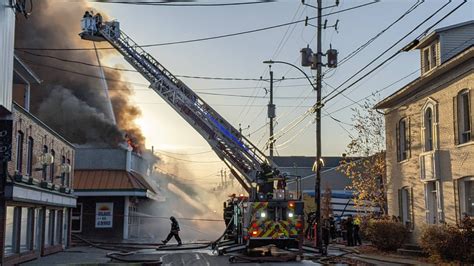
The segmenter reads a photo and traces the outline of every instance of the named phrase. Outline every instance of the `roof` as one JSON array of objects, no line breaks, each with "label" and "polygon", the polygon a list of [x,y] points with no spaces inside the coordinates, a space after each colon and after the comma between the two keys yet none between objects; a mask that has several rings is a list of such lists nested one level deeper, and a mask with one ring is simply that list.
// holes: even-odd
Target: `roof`
[{"label": "roof", "polygon": [[471,21],[467,21],[455,24],[440,28],[436,29],[428,35],[422,38],[418,44],[414,47],[414,49],[418,49],[422,48],[426,46],[434,40],[440,33],[465,26],[474,25],[474,20],[469,20]]},{"label": "roof", "polygon": [[148,191],[155,192],[148,182],[146,181],[144,177],[134,172],[130,172],[123,170],[74,170],[74,190],[78,191],[82,191],[86,190],[91,191],[98,191],[96,190],[105,191]]},{"label": "roof", "polygon": [[42,82],[41,81],[37,75],[36,75],[32,69],[30,69],[15,53],[14,58],[14,83],[17,84],[23,84],[27,83],[34,84],[39,84]]},{"label": "roof", "polygon": [[[471,45],[465,49],[439,66],[429,73],[417,78],[392,94],[388,96],[374,106],[375,109],[382,109],[391,108],[395,106],[403,100],[408,99],[412,97],[427,88],[426,84],[431,81],[443,74],[447,73],[449,71],[458,69],[456,67],[474,58],[474,45]],[[466,71],[470,71],[470,69],[466,69]]]}]

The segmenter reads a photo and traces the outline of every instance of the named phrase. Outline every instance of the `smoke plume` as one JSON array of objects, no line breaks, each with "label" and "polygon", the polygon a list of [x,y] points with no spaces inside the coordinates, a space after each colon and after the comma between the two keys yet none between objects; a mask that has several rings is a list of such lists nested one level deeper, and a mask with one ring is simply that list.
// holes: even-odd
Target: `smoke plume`
[{"label": "smoke plume", "polygon": [[[115,145],[123,141],[126,134],[132,138],[136,145],[140,147],[144,147],[144,138],[140,130],[133,122],[140,114],[139,109],[131,104],[128,99],[132,92],[129,87],[118,82],[108,82],[109,89],[120,93],[114,93],[112,101],[117,122],[115,126],[109,110],[109,100],[104,91],[104,87],[101,81],[98,67],[62,61],[47,56],[51,56],[72,61],[78,61],[96,65],[98,62],[94,50],[82,51],[70,51],[16,50],[17,55],[33,68],[43,82],[32,89],[31,100],[31,111],[47,124],[70,141],[77,144],[105,143],[111,145]],[[93,48],[93,44],[88,41],[81,40],[78,34],[80,30],[80,21],[85,11],[90,9],[85,1],[64,2],[48,0],[50,1],[36,1],[31,15],[27,20],[18,16],[16,25],[15,48],[60,48],[83,47]],[[106,74],[106,79],[123,80],[121,73],[110,69]],[[106,50],[100,53],[106,56],[116,52],[111,50]],[[109,47],[104,43],[98,43],[97,47]]]}]

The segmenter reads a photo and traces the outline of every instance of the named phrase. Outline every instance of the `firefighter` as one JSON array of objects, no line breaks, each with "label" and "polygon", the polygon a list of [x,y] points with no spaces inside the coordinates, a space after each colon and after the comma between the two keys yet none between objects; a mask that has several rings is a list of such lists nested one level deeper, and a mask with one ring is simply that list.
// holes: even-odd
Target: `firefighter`
[{"label": "firefighter", "polygon": [[92,17],[90,13],[88,12],[90,11],[86,11],[84,15],[83,14],[83,18],[85,18]]},{"label": "firefighter", "polygon": [[181,246],[182,244],[181,240],[179,236],[179,232],[180,230],[179,225],[175,217],[171,216],[170,218],[171,222],[171,228],[170,232],[167,237],[166,240],[163,240],[162,243],[166,245],[167,242],[174,236],[178,243],[178,246]]},{"label": "firefighter", "polygon": [[102,17],[100,13],[97,13],[94,17],[96,24],[96,28],[99,29],[100,29],[101,25],[102,25],[102,21],[103,21]]}]

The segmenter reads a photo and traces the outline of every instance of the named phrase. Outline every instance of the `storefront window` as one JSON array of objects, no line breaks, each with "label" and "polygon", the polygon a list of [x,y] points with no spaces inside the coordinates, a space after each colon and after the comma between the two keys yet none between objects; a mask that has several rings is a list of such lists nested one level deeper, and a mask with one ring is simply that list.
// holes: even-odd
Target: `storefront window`
[{"label": "storefront window", "polygon": [[40,208],[36,208],[35,210],[34,208],[34,224],[35,238],[33,242],[33,248],[34,250],[38,250],[40,245],[42,228],[41,227],[41,219],[40,219],[42,212]]},{"label": "storefront window", "polygon": [[45,212],[45,232],[44,245],[47,246],[45,247],[50,246],[51,240],[51,232],[50,228],[51,224],[51,219],[50,214],[51,216],[51,211],[48,209],[46,209]]},{"label": "storefront window", "polygon": [[4,249],[4,253],[8,255],[14,253],[14,251],[13,246],[14,248],[13,242],[14,236],[13,238],[14,232],[14,207],[10,206],[7,206],[6,217],[5,238],[4,243],[5,247]]},{"label": "storefront window", "polygon": [[28,208],[24,207],[21,208],[20,229],[20,252],[25,251],[29,249],[28,240]]},{"label": "storefront window", "polygon": [[57,245],[61,244],[62,233],[61,229],[62,229],[63,214],[62,216],[63,211],[55,211],[56,215],[55,229],[54,240],[54,244]]}]

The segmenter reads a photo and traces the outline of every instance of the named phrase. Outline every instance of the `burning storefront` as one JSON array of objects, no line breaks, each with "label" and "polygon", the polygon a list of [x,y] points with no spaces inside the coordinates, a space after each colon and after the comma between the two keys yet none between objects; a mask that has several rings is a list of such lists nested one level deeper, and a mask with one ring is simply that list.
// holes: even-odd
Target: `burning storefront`
[{"label": "burning storefront", "polygon": [[143,206],[148,206],[151,202],[160,202],[165,200],[160,193],[158,186],[150,179],[152,161],[146,159],[130,147],[126,148],[110,148],[82,147],[77,149],[76,156],[75,181],[74,179],[75,190],[74,194],[78,196],[77,208],[73,211],[72,222],[72,231],[81,236],[88,239],[106,241],[120,241],[140,237],[139,226],[139,217],[143,212]]}]

